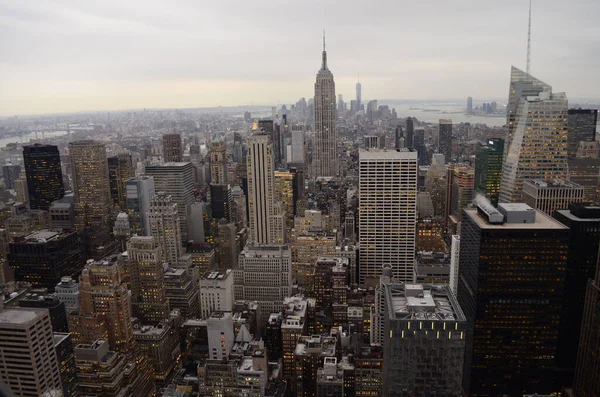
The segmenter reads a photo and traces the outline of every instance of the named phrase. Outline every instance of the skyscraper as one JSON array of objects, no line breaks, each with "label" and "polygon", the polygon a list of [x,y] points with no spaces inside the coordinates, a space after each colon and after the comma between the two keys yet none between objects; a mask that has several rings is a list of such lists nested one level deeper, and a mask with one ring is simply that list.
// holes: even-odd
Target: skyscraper
[{"label": "skyscraper", "polygon": [[359,111],[360,111],[361,106],[362,102],[362,86],[360,82],[361,81],[357,81],[356,86],[356,110]]},{"label": "skyscraper", "polygon": [[523,186],[523,202],[535,209],[538,209],[553,217],[556,210],[564,210],[569,208],[570,204],[584,202],[584,187],[567,180],[561,179],[546,179],[544,180],[525,180]]},{"label": "skyscraper", "polygon": [[23,157],[29,197],[30,208],[37,210],[48,210],[52,201],[60,199],[64,196],[64,190],[62,173],[59,150],[57,146],[51,145],[36,144],[23,147]]},{"label": "skyscraper", "polygon": [[123,211],[126,207],[126,191],[125,182],[135,176],[134,173],[131,154],[127,153],[123,153],[116,156],[109,157],[108,160],[109,176],[111,197],[114,205],[118,205]]},{"label": "skyscraper", "polygon": [[210,155],[211,184],[222,185],[228,183],[228,179],[226,150],[225,143],[221,138],[216,138],[212,143]]},{"label": "skyscraper", "polygon": [[572,158],[576,157],[578,147],[581,142],[595,142],[597,125],[598,109],[568,109],[568,124],[567,122],[568,131],[567,135],[568,139],[568,157]]},{"label": "skyscraper", "polygon": [[182,135],[174,133],[172,134],[167,134],[163,135],[163,155],[164,163],[173,162],[183,162],[183,150],[181,136]]},{"label": "skyscraper", "polygon": [[467,100],[466,110],[467,114],[472,114],[473,112],[473,99],[472,97],[468,97]]},{"label": "skyscraper", "polygon": [[487,145],[481,147],[476,151],[475,170],[475,176],[474,185],[476,192],[480,193],[486,196],[495,207],[498,203],[502,172],[502,166],[504,150],[504,139],[492,138],[487,141]]},{"label": "skyscraper", "polygon": [[13,189],[15,181],[19,178],[21,171],[21,165],[14,165],[9,163],[2,166],[3,176],[5,187],[8,189]]},{"label": "skyscraper", "polygon": [[548,394],[553,390],[554,368],[560,325],[568,247],[568,228],[545,214],[523,204],[501,204],[496,210],[490,206],[464,210],[460,234],[460,250],[458,288],[458,301],[467,319],[467,340],[463,384],[466,393],[473,396],[519,395],[536,392]]},{"label": "skyscraper", "polygon": [[6,307],[0,301],[0,358],[0,381],[8,387],[15,397],[37,397],[48,391],[62,391],[60,371],[55,350],[53,334],[49,315],[47,309]]},{"label": "skyscraper", "polygon": [[315,133],[313,155],[313,177],[332,177],[338,175],[337,135],[336,122],[336,105],[335,84],[333,75],[327,66],[327,56],[325,46],[325,38],[323,38],[322,66],[317,74],[315,86]]},{"label": "skyscraper", "polygon": [[132,306],[133,315],[141,320],[143,324],[155,324],[168,318],[169,310],[169,306],[165,292],[163,261],[161,253],[161,248],[153,237],[147,236],[137,236],[131,238],[127,245],[129,269],[129,275],[131,282]]},{"label": "skyscraper", "polygon": [[447,168],[446,186],[445,225],[446,230],[449,235],[454,235],[458,228],[458,224],[462,218],[462,210],[472,203],[474,195],[474,170],[470,167],[466,165],[454,165]]},{"label": "skyscraper", "polygon": [[147,166],[145,170],[147,175],[154,176],[155,192],[164,192],[172,197],[172,199],[178,206],[178,211],[180,222],[181,237],[182,241],[187,241],[187,237],[188,223],[186,214],[188,205],[195,201],[194,191],[195,179],[194,165],[188,162],[171,162],[156,166]]},{"label": "skyscraper", "polygon": [[416,396],[441,395],[449,397],[462,397],[461,389],[465,344],[466,319],[454,295],[448,286],[440,286],[404,284],[383,284],[383,293],[386,294],[385,327],[383,342],[384,395],[401,397],[412,394]]},{"label": "skyscraper", "polygon": [[600,333],[600,313],[598,309],[600,306],[600,264],[597,264],[595,279],[588,281],[583,314],[583,319],[581,330],[573,390],[576,397],[594,397],[599,395],[600,391],[600,378],[598,375],[598,369],[600,366],[600,344],[598,340]]},{"label": "skyscraper", "polygon": [[276,242],[274,222],[274,162],[272,145],[268,134],[261,131],[255,131],[248,139],[247,171],[248,183],[248,198],[250,235],[247,243],[267,244]]},{"label": "skyscraper", "polygon": [[438,147],[438,152],[444,155],[446,163],[450,163],[452,158],[452,120],[440,119],[439,122]]},{"label": "skyscraper", "polygon": [[552,87],[538,80],[526,73],[512,66],[509,99],[507,107],[507,119],[509,134],[506,143],[499,202],[518,202],[522,201],[523,179],[565,179],[568,175],[567,152],[567,120],[568,102],[565,93],[552,93]]},{"label": "skyscraper", "polygon": [[94,227],[108,231],[112,202],[110,191],[108,165],[105,144],[95,141],[86,140],[69,143],[69,149],[75,205],[76,223],[76,230],[80,232],[89,227]]},{"label": "skyscraper", "polygon": [[395,277],[404,282],[412,282],[415,250],[417,178],[417,154],[414,150],[396,151],[386,151],[373,150],[359,152],[359,226],[360,258],[359,283],[363,285],[368,278],[378,278],[381,274],[382,265],[389,264],[393,266]]},{"label": "skyscraper", "polygon": [[158,192],[151,200],[149,216],[150,233],[156,243],[160,248],[161,256],[161,262],[166,262],[172,265],[176,265],[183,253],[178,206],[172,199],[172,197],[162,192]]},{"label": "skyscraper", "polygon": [[129,179],[125,182],[126,196],[126,204],[129,220],[131,235],[150,235],[149,216],[150,206],[150,202],[155,194],[154,178],[150,176],[138,176]]}]

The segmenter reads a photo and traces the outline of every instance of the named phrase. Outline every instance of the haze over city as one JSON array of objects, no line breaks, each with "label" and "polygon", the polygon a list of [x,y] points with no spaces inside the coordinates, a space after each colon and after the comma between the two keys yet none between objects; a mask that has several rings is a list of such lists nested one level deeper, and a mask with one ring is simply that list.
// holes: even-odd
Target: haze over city
[{"label": "haze over city", "polygon": [[[168,4],[156,1],[107,1],[94,3],[65,0],[50,2],[0,0],[0,60],[0,116],[102,110],[259,105],[294,102],[300,97],[310,97],[319,59],[322,29],[326,31],[331,70],[335,73],[337,92],[351,98],[358,73],[367,99],[425,99],[506,98],[511,63],[524,69],[526,60],[528,1],[511,0],[503,2],[439,1],[400,4],[392,1],[308,1],[292,4],[270,0],[205,2],[179,1]],[[570,98],[596,98],[600,85],[596,78],[600,53],[599,2],[578,0],[566,5],[557,1],[534,2],[532,21],[532,73],[545,81],[552,81],[556,91],[566,91]]]}]

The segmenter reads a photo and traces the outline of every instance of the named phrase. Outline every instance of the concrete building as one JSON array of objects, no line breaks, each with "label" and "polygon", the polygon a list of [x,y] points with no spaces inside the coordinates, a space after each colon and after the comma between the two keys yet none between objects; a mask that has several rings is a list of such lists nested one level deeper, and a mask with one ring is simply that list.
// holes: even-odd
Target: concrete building
[{"label": "concrete building", "polygon": [[396,277],[403,281],[412,281],[414,261],[417,212],[417,154],[413,149],[404,151],[360,151],[359,156],[359,230],[360,258],[359,283],[364,284],[368,279],[375,280],[381,275],[382,265],[389,264],[393,266]]},{"label": "concrete building", "polygon": [[230,312],[224,312],[214,311],[206,321],[208,334],[209,358],[211,360],[216,360],[221,361],[227,359],[234,343],[235,339],[232,315]]},{"label": "concrete building", "polygon": [[197,318],[200,314],[200,302],[198,286],[199,280],[199,271],[192,263],[190,254],[188,254],[185,261],[181,261],[176,267],[170,267],[164,271],[164,276],[165,294],[171,311],[176,309],[179,310],[183,318]]},{"label": "concrete building", "polygon": [[318,371],[322,366],[325,359],[336,357],[336,352],[337,338],[318,335],[302,336],[298,339],[294,355],[295,367],[295,395],[304,397],[313,396],[317,396],[318,382]]},{"label": "concrete building", "polygon": [[55,333],[53,335],[55,350],[59,367],[62,387],[63,397],[79,397],[77,376],[76,375],[76,364],[75,360],[74,347],[70,333]]},{"label": "concrete building", "polygon": [[211,149],[209,154],[211,175],[211,183],[218,185],[224,185],[228,184],[228,180],[226,148],[225,143],[221,138],[216,138],[212,143]]},{"label": "concrete building", "polygon": [[122,153],[108,158],[109,179],[111,198],[114,205],[118,205],[122,211],[126,209],[126,189],[125,182],[136,175],[134,171],[131,154],[127,153]]},{"label": "concrete building", "polygon": [[[283,356],[283,375],[284,379],[293,379],[295,375],[295,366],[294,356],[298,339],[303,335],[307,335],[308,327],[308,320],[307,315],[308,305],[308,301],[301,297],[287,297],[283,303],[283,314],[284,318],[281,327],[282,354]],[[295,390],[295,386],[292,384],[290,389]]]},{"label": "concrete building", "polygon": [[454,295],[448,286],[437,286],[406,284],[387,284],[382,286],[386,297],[384,352],[384,396],[403,396],[406,391],[419,396],[435,394],[447,396],[462,397],[461,386],[466,338],[466,319]]},{"label": "concrete building", "polygon": [[127,180],[125,183],[126,205],[129,218],[131,231],[132,235],[139,235],[146,236],[150,235],[150,226],[149,222],[150,202],[155,194],[154,178],[150,176],[137,176]]},{"label": "concrete building", "polygon": [[78,310],[80,305],[79,298],[79,288],[77,283],[72,277],[66,276],[62,277],[60,283],[57,284],[55,288],[55,292],[58,299],[63,302],[67,311]]},{"label": "concrete building", "polygon": [[523,183],[523,202],[533,208],[540,210],[550,216],[553,216],[556,210],[565,210],[569,208],[570,204],[580,203],[584,203],[584,188],[576,183],[563,179],[547,179],[541,180],[537,179],[535,180],[525,180]]},{"label": "concrete building", "polygon": [[163,135],[162,144],[163,142],[163,157],[164,163],[175,162],[183,162],[183,152],[182,139],[180,134],[173,133]]},{"label": "concrete building", "polygon": [[49,209],[50,219],[50,228],[53,230],[57,230],[61,229],[66,230],[74,230],[75,226],[75,222],[74,199],[72,194],[69,194],[58,200],[53,201],[50,205]]},{"label": "concrete building", "polygon": [[204,217],[207,212],[207,203],[203,202],[194,202],[188,206],[187,214],[188,222],[188,241],[192,241],[196,243],[205,243]]},{"label": "concrete building", "polygon": [[46,392],[54,390],[62,391],[60,372],[54,345],[54,340],[50,318],[47,310],[43,309],[29,308],[3,307],[2,300],[0,303],[0,354],[0,381],[6,385],[15,397],[38,397]]},{"label": "concrete building", "polygon": [[176,367],[180,351],[179,336],[178,331],[172,320],[165,319],[153,325],[145,325],[142,323],[135,324],[133,332],[136,343],[149,359],[154,369],[154,374],[156,382],[163,382],[167,380]]},{"label": "concrete building", "polygon": [[231,269],[223,271],[210,271],[203,275],[200,280],[200,301],[201,319],[207,319],[215,311],[231,312],[233,310],[234,296],[234,277]]},{"label": "concrete building", "polygon": [[174,201],[172,197],[163,192],[159,192],[151,199],[149,218],[150,233],[160,248],[161,257],[160,261],[176,265],[183,253],[181,229],[180,224],[179,206]]},{"label": "concrete building", "polygon": [[172,197],[172,201],[176,203],[178,207],[178,214],[180,222],[181,237],[182,241],[188,241],[187,207],[195,201],[194,191],[195,181],[195,170],[193,165],[188,162],[166,162],[165,164],[157,166],[146,166],[145,171],[146,175],[154,177],[155,192],[162,192]]}]

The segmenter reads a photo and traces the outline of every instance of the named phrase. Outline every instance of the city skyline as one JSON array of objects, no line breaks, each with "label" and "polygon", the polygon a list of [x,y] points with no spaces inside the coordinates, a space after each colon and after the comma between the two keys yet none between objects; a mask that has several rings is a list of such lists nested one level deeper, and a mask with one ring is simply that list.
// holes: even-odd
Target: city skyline
[{"label": "city skyline", "polygon": [[[285,18],[275,18],[275,24],[256,29],[251,21],[269,13],[275,4],[269,1],[252,4],[234,4],[235,12],[220,3],[198,6],[180,4],[165,11],[157,3],[145,2],[143,7],[119,4],[85,5],[65,0],[51,6],[39,6],[32,3],[0,4],[1,30],[5,37],[14,37],[4,45],[5,62],[0,63],[0,116],[104,110],[227,106],[294,102],[298,97],[309,97],[322,27],[327,31],[331,65],[336,74],[337,91],[351,99],[359,72],[365,98],[453,99],[470,96],[477,98],[503,97],[506,90],[506,72],[511,64],[525,68],[526,58],[528,3],[515,0],[501,5],[460,2],[451,6],[440,3],[433,14],[429,5],[409,5],[402,12],[409,17],[403,24],[392,24],[393,29],[382,30],[388,14],[385,6],[374,8],[358,2],[355,7],[336,7],[334,3],[291,5],[286,10],[300,22],[304,14],[317,16],[308,27]],[[558,91],[567,91],[572,98],[594,98],[598,92],[593,73],[599,63],[594,48],[600,47],[592,16],[600,5],[581,0],[558,13],[552,4],[533,4],[532,25],[532,74],[554,83]],[[241,68],[240,59],[253,59]],[[224,24],[205,22],[225,18]],[[547,26],[563,26],[559,33]],[[505,29],[507,19],[511,21],[512,29]],[[197,17],[205,21],[198,28]]]}]

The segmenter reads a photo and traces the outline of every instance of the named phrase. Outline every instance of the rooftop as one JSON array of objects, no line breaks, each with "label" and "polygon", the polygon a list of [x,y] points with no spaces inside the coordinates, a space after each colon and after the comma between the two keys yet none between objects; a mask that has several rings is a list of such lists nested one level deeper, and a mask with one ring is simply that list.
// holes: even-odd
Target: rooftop
[{"label": "rooftop", "polygon": [[[518,230],[528,230],[526,229],[537,230],[553,229],[557,230],[566,229],[568,228],[546,214],[536,210],[536,214],[535,223],[515,223],[493,224],[489,224],[482,216],[478,214],[476,209],[465,209],[464,214],[471,219],[482,229],[495,229]],[[524,211],[530,207],[525,204],[515,203],[511,203],[509,204],[503,203],[504,206],[511,211]]]},{"label": "rooftop", "polygon": [[153,165],[145,167],[147,168],[156,168],[175,167],[183,167],[189,164],[191,165],[191,163],[189,162],[167,162],[161,165]]},{"label": "rooftop", "polygon": [[459,306],[455,297],[447,285],[394,284],[385,284],[383,287],[385,291],[387,304],[391,319],[402,320],[423,320],[446,321],[465,320],[465,316]]},{"label": "rooftop", "polygon": [[27,327],[48,313],[47,309],[29,308],[11,307],[9,308],[4,308],[0,313],[0,328],[25,328]]},{"label": "rooftop", "polygon": [[523,184],[528,184],[533,186],[539,189],[542,188],[564,188],[583,189],[583,186],[568,180],[564,179],[534,179],[530,180],[525,180]]},{"label": "rooftop", "polygon": [[373,149],[368,150],[361,150],[359,153],[359,160],[371,160],[410,159],[417,159],[417,152],[412,149],[404,149],[399,151],[395,150]]}]

